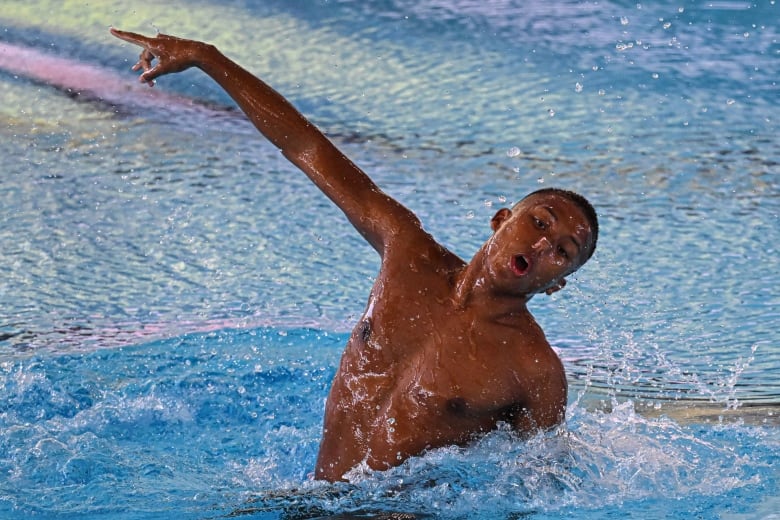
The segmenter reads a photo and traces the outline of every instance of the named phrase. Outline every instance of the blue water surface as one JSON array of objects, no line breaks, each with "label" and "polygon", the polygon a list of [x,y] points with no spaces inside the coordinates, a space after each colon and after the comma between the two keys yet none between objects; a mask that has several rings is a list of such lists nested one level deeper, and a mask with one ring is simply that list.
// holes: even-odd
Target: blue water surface
[{"label": "blue water surface", "polygon": [[[308,518],[396,511],[438,518],[777,518],[780,381],[780,292],[777,288],[780,198],[779,7],[775,1],[546,2],[446,0],[167,2],[159,7],[104,0],[86,4],[6,0],[0,14],[0,224],[0,518],[212,518],[241,513],[251,518]],[[209,41],[289,97],[382,187],[417,213],[428,230],[465,259],[488,237],[492,213],[538,187],[555,185],[584,193],[598,208],[602,229],[598,252],[559,294],[531,301],[531,309],[567,367],[571,396],[565,429],[521,442],[503,428],[464,448],[436,449],[383,474],[356,467],[344,485],[312,481],[326,394],[349,330],[362,311],[379,262],[375,254],[322,195],[245,121],[222,92],[198,70],[160,79],[151,98],[132,89],[135,49],[107,35],[109,25],[152,33],[156,30]]]},{"label": "blue water surface", "polygon": [[650,419],[639,414],[630,400],[609,411],[588,411],[575,400],[570,408],[567,429],[522,442],[505,428],[484,437],[468,448],[442,448],[382,474],[359,468],[350,474],[351,484],[330,485],[311,481],[324,401],[345,336],[312,329],[286,330],[262,328],[242,331],[230,330],[185,336],[142,345],[99,350],[88,354],[35,357],[2,366],[3,471],[2,510],[7,514],[98,514],[121,518],[143,518],[150,514],[188,518],[212,518],[240,511],[262,518],[299,518],[349,512],[401,511],[447,518],[497,518],[520,514],[541,518],[564,518],[574,514],[597,518],[607,516],[676,518],[691,514],[756,512],[773,506],[779,438],[776,427],[723,422],[681,425],[666,417]]}]

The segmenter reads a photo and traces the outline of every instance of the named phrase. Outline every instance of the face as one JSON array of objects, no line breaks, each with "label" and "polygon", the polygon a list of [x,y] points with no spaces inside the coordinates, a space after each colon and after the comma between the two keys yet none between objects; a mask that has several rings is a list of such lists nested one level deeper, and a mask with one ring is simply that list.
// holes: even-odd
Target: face
[{"label": "face", "polygon": [[590,225],[581,209],[570,200],[560,195],[547,193],[530,196],[510,210],[504,209],[498,212],[491,223],[495,232],[487,244],[487,256],[488,268],[497,289],[520,294],[533,294],[541,292],[553,292],[565,284],[564,277],[573,272],[583,264],[592,245]]}]

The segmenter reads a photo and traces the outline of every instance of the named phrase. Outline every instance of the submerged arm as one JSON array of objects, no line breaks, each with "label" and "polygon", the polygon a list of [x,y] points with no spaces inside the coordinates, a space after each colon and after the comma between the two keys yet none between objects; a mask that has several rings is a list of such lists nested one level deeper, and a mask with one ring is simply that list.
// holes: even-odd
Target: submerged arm
[{"label": "submerged arm", "polygon": [[[278,147],[287,158],[307,175],[345,214],[351,223],[379,253],[383,254],[390,238],[408,230],[420,230],[420,222],[412,212],[379,189],[369,177],[330,142],[324,134],[301,114],[292,104],[268,85],[222,54],[215,46],[160,34],[152,38],[111,28],[112,35],[145,48],[134,70],[143,69],[140,80],[152,85],[154,79],[165,74],[179,72],[191,67],[199,68],[213,79],[230,95],[259,131]],[[159,62],[152,66],[155,57]]]}]

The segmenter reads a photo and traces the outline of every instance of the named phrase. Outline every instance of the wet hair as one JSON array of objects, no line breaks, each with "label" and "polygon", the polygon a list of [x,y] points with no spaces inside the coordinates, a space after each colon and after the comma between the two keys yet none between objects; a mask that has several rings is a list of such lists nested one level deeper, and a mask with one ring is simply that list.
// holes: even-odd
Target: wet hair
[{"label": "wet hair", "polygon": [[527,195],[521,201],[536,195],[544,195],[548,194],[557,195],[567,199],[576,205],[584,214],[590,226],[591,230],[592,245],[585,260],[586,261],[592,256],[595,251],[599,232],[598,217],[595,209],[589,201],[583,196],[575,192],[558,188],[542,188]]}]

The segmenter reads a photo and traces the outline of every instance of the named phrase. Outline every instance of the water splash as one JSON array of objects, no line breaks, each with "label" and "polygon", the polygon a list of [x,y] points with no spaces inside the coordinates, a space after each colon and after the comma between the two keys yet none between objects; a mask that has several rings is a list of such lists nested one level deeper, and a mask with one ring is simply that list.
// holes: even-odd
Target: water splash
[{"label": "water splash", "polygon": [[666,417],[649,417],[636,411],[634,401],[616,402],[608,409],[593,409],[582,392],[570,404],[566,428],[522,441],[506,426],[477,440],[470,446],[437,449],[383,473],[359,467],[349,474],[350,484],[328,485],[310,480],[319,441],[323,402],[345,336],[309,330],[264,328],[245,331],[219,331],[127,348],[64,356],[33,357],[0,364],[0,469],[7,478],[0,485],[0,511],[89,514],[110,514],[130,508],[150,512],[188,511],[197,516],[219,504],[227,511],[254,508],[278,518],[292,510],[337,513],[356,511],[409,511],[444,518],[491,518],[515,515],[562,514],[572,509],[596,511],[647,500],[665,504],[716,499],[745,491],[749,496],[777,482],[769,467],[780,446],[777,427],[748,427],[741,423],[683,424]]},{"label": "water splash", "polygon": [[[272,501],[263,492],[255,497],[254,507],[281,510],[294,506],[329,512],[402,511],[442,518],[497,518],[546,513],[558,514],[575,509],[582,512],[599,510],[649,500],[661,501],[720,496],[746,487],[759,485],[763,479],[750,468],[755,459],[721,442],[722,438],[707,438],[668,419],[649,420],[636,413],[630,401],[607,413],[575,409],[569,421],[569,430],[539,436],[528,441],[520,441],[507,427],[489,434],[467,448],[443,448],[409,460],[400,467],[384,472],[374,472],[365,467],[357,467],[347,475],[351,483],[330,486],[313,482],[275,489]],[[258,482],[260,486],[278,484],[271,476],[271,482]],[[287,502],[277,500],[286,493]]]}]

